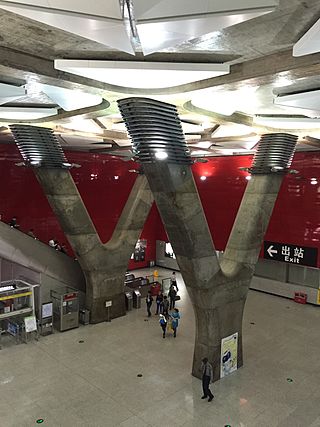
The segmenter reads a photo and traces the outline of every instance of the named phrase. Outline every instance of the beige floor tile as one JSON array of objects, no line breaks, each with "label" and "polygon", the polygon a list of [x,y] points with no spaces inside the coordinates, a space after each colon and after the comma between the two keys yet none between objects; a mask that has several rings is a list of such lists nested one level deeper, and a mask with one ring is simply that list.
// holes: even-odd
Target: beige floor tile
[{"label": "beige floor tile", "polygon": [[[229,424],[233,427],[320,427],[319,399],[320,365],[319,359],[320,349],[319,337],[320,309],[309,305],[303,306],[281,298],[253,291],[249,292],[244,315],[244,366],[235,373],[214,384],[212,388],[215,398],[211,403],[201,400],[201,382],[191,376],[194,336],[194,316],[191,304],[178,272],[178,283],[182,298],[179,304],[182,316],[176,340],[169,333],[165,341],[162,337],[157,315],[147,319],[144,300],[140,310],[133,310],[124,317],[96,325],[91,325],[41,338],[39,342],[31,342],[26,345],[16,345],[11,341],[5,344],[0,353],[0,427],[32,427],[39,417],[45,420],[43,426],[65,427],[143,427],[147,426],[156,427],[222,427]],[[166,271],[161,274],[167,278],[171,273]],[[293,383],[287,382],[287,378],[293,378]]]}]

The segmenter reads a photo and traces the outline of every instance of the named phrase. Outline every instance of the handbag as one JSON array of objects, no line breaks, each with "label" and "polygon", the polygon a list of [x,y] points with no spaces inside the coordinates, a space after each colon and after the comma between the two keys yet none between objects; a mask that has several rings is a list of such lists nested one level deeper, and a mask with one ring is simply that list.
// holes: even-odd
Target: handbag
[{"label": "handbag", "polygon": [[178,295],[175,296],[175,301],[177,301],[181,300],[181,297]]}]

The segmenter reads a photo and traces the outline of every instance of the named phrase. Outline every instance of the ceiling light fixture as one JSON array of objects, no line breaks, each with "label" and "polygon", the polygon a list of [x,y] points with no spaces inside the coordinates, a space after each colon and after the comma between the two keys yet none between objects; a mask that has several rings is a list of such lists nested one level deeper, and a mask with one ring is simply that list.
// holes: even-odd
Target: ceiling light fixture
[{"label": "ceiling light fixture", "polygon": [[117,86],[143,89],[172,87],[223,75],[228,74],[230,70],[230,66],[226,64],[182,63],[150,62],[124,61],[90,60],[69,60],[59,59],[54,61],[54,65],[55,69],[73,74],[78,75]]},{"label": "ceiling light fixture", "polygon": [[204,181],[208,178],[206,176],[200,176],[200,180]]},{"label": "ceiling light fixture", "polygon": [[59,112],[54,108],[50,108],[42,107],[44,108],[14,107],[0,107],[0,118],[10,120],[31,120],[50,116],[55,115]]}]

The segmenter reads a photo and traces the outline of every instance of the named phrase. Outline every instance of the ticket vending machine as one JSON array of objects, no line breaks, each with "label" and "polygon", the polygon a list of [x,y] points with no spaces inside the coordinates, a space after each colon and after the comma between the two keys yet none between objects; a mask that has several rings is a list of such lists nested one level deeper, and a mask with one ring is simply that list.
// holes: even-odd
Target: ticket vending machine
[{"label": "ticket vending machine", "polygon": [[54,327],[60,331],[64,331],[75,328],[79,327],[79,301],[78,292],[74,290],[69,288],[65,288],[62,292],[51,290],[50,294],[52,299],[53,305],[53,319]]}]

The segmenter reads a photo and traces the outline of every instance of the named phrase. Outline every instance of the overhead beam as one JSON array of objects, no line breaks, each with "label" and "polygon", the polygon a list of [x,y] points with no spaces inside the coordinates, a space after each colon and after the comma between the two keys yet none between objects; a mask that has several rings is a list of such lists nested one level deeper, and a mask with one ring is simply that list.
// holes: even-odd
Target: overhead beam
[{"label": "overhead beam", "polygon": [[129,88],[107,84],[94,80],[55,70],[53,61],[46,59],[30,55],[26,53],[9,49],[4,47],[0,47],[0,55],[2,60],[0,67],[0,75],[17,79],[17,81],[30,81],[36,77],[39,83],[54,85],[71,89],[75,88],[101,94],[106,91],[125,94],[135,94],[154,95],[183,93],[213,87],[225,86],[228,89],[235,88],[240,81],[249,84],[262,85],[271,83],[276,79],[277,75],[285,72],[289,72],[288,78],[295,79],[319,76],[320,72],[320,54],[314,54],[296,58],[292,56],[292,49],[287,50],[231,66],[230,74],[220,77],[216,77],[182,85],[167,88],[155,89],[139,89]]}]

